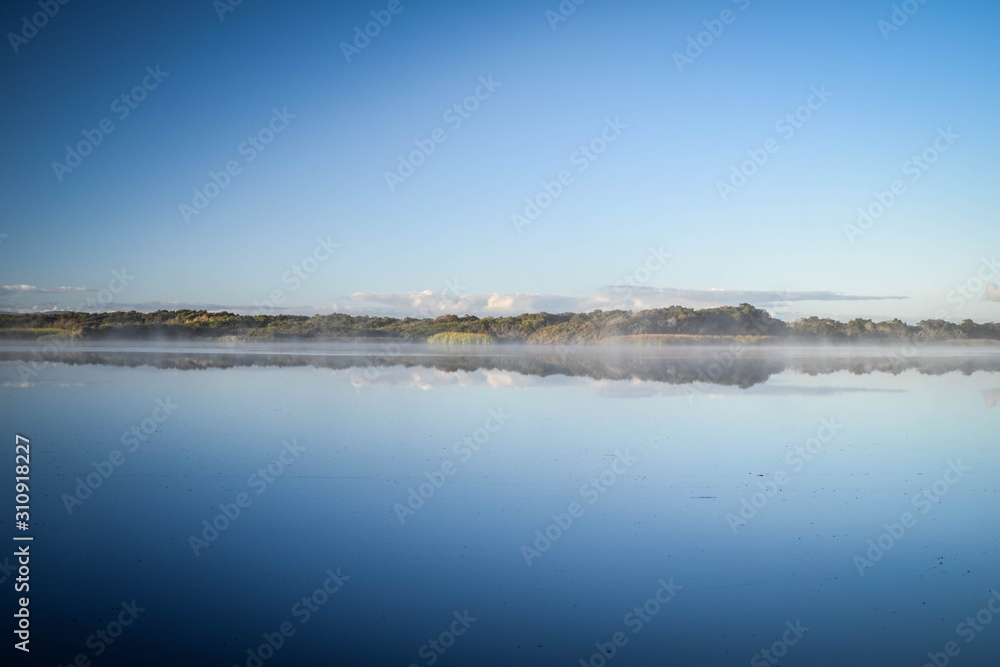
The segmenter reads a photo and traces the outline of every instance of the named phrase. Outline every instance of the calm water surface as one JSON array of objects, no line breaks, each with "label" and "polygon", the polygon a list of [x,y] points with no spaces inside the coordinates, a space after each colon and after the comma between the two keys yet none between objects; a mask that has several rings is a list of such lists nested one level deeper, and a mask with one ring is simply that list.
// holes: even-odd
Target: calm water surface
[{"label": "calm water surface", "polygon": [[[31,656],[41,665],[70,665],[82,654],[95,665],[644,665],[909,665],[939,664],[1000,665],[1000,557],[1000,355],[978,352],[902,360],[885,351],[742,355],[738,362],[708,351],[459,351],[382,347],[378,358],[358,349],[75,350],[57,354],[6,348],[0,359],[4,461],[12,476],[15,432],[31,438]],[[14,534],[11,493],[3,524]]]}]

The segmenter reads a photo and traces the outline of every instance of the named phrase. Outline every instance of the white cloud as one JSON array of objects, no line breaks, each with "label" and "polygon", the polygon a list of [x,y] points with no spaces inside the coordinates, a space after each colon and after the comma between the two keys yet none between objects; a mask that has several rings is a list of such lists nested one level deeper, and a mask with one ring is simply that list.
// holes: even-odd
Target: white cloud
[{"label": "white cloud", "polygon": [[[702,308],[749,303],[761,308],[772,310],[778,318],[787,319],[811,313],[814,307],[798,305],[811,302],[845,303],[909,298],[901,296],[863,296],[821,291],[784,292],[731,290],[719,288],[704,290],[615,286],[603,288],[591,295],[570,296],[534,293],[503,293],[477,294],[431,291],[374,293],[356,292],[345,300],[319,305],[284,306],[262,309],[257,305],[223,304],[202,302],[156,301],[111,304],[87,309],[94,312],[110,310],[150,312],[161,309],[172,310],[182,309],[232,312],[240,314],[265,314],[324,315],[336,313],[401,317],[436,317],[448,314],[486,316],[504,316],[538,312],[558,313],[600,310],[643,310],[677,305],[694,308]],[[0,308],[8,312],[46,312],[75,309],[73,304],[58,308],[52,303],[38,304],[31,307],[17,307],[11,302],[5,303],[0,291]],[[64,288],[75,291],[87,291],[83,288]],[[9,296],[19,293],[7,290]]]},{"label": "white cloud", "polygon": [[0,290],[7,292],[18,293],[34,292],[39,293],[56,293],[79,292],[84,292],[91,291],[87,288],[81,287],[39,287],[32,285],[23,284],[19,285],[6,285],[0,286]]},{"label": "white cloud", "polygon": [[493,316],[515,315],[532,312],[587,312],[595,310],[637,310],[666,307],[674,305],[699,308],[733,305],[746,302],[766,309],[787,302],[824,301],[860,301],[908,298],[897,296],[869,296],[840,294],[823,291],[793,292],[728,290],[719,288],[707,290],[616,286],[604,288],[594,295],[568,296],[528,293],[456,294],[428,292],[356,293],[349,298],[354,303],[341,305],[340,312],[431,317],[447,314]]}]

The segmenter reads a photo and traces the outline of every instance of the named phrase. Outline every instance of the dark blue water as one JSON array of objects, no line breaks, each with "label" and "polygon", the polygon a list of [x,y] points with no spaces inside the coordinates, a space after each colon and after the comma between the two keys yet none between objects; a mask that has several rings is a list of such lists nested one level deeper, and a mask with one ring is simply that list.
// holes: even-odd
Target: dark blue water
[{"label": "dark blue water", "polygon": [[[355,359],[301,365],[197,354],[133,357],[127,366],[120,356],[27,366],[25,359],[0,362],[5,474],[13,478],[15,433],[31,440],[31,657],[37,664],[150,665],[697,665],[927,665],[995,665],[1000,648],[1000,569],[1000,380],[994,361],[941,360],[871,371],[882,362],[756,361],[738,374],[687,382],[691,368],[707,368],[712,358],[690,353],[682,364],[571,351],[554,360],[524,357],[386,357],[367,369]],[[15,611],[14,575],[2,572],[5,610]],[[4,534],[14,535],[12,492],[2,507]]]}]

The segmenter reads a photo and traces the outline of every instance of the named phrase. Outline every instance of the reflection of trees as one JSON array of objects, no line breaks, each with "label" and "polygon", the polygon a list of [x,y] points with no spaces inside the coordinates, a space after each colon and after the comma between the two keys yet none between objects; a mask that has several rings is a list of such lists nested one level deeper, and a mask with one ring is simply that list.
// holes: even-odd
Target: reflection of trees
[{"label": "reflection of trees", "polygon": [[[773,374],[785,369],[778,359],[750,359],[724,365],[710,357],[659,358],[639,355],[616,355],[605,353],[576,353],[565,357],[535,354],[527,355],[486,357],[474,356],[451,358],[434,362],[433,367],[444,372],[467,371],[481,369],[507,371],[542,377],[558,375],[590,377],[594,379],[655,381],[678,385],[699,382],[746,387],[766,381]],[[403,365],[412,365],[404,360]]]},{"label": "reflection of trees", "polygon": [[[321,354],[308,351],[288,354],[205,351],[192,351],[153,353],[145,350],[65,351],[0,351],[0,360],[30,362],[46,361],[73,365],[146,366],[165,369],[202,370],[210,368],[310,366],[334,370],[370,367],[424,367],[448,373],[481,370],[505,371],[540,377],[555,375],[588,377],[594,379],[651,381],[679,385],[697,382],[746,388],[766,381],[774,374],[789,370],[812,375],[827,374],[845,370],[853,374],[880,372],[895,374],[911,369],[923,374],[938,375],[955,371],[968,375],[977,371],[1000,372],[1000,355],[902,357],[885,354],[818,353],[814,356],[787,355],[779,351],[747,351],[735,358],[723,348],[669,351],[630,348],[614,349],[575,348],[568,352],[542,348],[499,347],[474,353],[413,346],[369,353],[358,350],[345,354]],[[999,391],[987,395],[987,402],[1000,400]]]},{"label": "reflection of trees", "polygon": [[895,374],[914,369],[922,374],[939,375],[950,372],[959,372],[965,375],[970,375],[977,371],[996,372],[1000,371],[1000,355],[992,357],[960,357],[956,356],[928,357],[916,357],[904,360],[891,357],[848,357],[835,359],[825,358],[798,359],[789,364],[789,369],[810,375],[825,374],[845,370],[853,374],[861,375],[876,372]]}]

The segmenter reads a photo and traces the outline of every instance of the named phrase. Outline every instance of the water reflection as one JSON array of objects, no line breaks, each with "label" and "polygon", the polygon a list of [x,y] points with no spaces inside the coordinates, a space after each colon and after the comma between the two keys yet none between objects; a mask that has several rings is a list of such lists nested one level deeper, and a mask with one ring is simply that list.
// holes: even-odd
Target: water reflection
[{"label": "water reflection", "polygon": [[[147,611],[99,660],[102,666],[174,665],[177,637],[201,665],[427,665],[422,648],[466,611],[478,620],[435,665],[600,665],[599,644],[624,631],[629,641],[607,666],[749,664],[798,620],[811,629],[788,661],[811,666],[920,665],[956,637],[955,625],[981,609],[998,582],[1000,449],[996,445],[996,422],[1000,393],[996,353],[952,349],[905,360],[885,349],[749,350],[727,359],[723,350],[562,350],[557,348],[267,347],[11,349],[0,350],[0,421],[5,432],[30,435],[37,567],[44,585],[31,592],[38,664],[71,664],[124,600]],[[291,608],[340,568],[351,579],[302,626]],[[684,588],[637,632],[629,612],[656,594],[663,580]],[[867,570],[856,565],[906,511],[920,518]],[[986,632],[962,649],[963,665],[994,665],[1000,635]],[[247,654],[288,619],[297,629],[273,658],[263,661]],[[281,457],[287,440],[304,451],[262,489],[260,469]],[[964,471],[959,484],[936,490],[952,461]],[[912,499],[927,488],[938,497],[925,516]],[[210,546],[192,544],[223,513]],[[176,406],[169,419],[154,425],[160,400]],[[237,518],[233,503],[240,493],[251,494]],[[133,428],[149,439],[131,452]],[[837,424],[836,437],[823,440],[825,423]],[[635,464],[614,468],[618,451]],[[572,503],[581,504],[570,525],[565,517]],[[543,554],[527,563],[525,545]],[[488,419],[503,414],[502,429]]]},{"label": "water reflection", "polygon": [[[97,365],[128,367],[149,366],[162,369],[201,370],[212,368],[306,366],[347,372],[354,385],[427,382],[416,376],[383,373],[380,368],[432,369],[446,373],[497,371],[538,378],[554,376],[581,377],[597,380],[654,382],[675,385],[699,384],[746,388],[765,383],[774,375],[788,371],[815,376],[843,371],[858,375],[876,373],[898,374],[910,370],[929,375],[952,373],[1000,372],[1000,349],[922,349],[920,356],[906,356],[897,348],[868,348],[846,347],[770,349],[685,348],[663,349],[635,348],[555,348],[535,346],[503,346],[487,348],[447,348],[419,345],[382,344],[377,346],[335,345],[308,347],[299,346],[166,348],[162,347],[94,348],[0,347],[0,361],[16,361],[19,378],[3,378],[7,386],[26,383],[48,364]],[[486,375],[488,381],[512,385],[511,376]],[[987,406],[997,405],[999,390],[986,395]]]},{"label": "water reflection", "polygon": [[984,392],[985,403],[988,408],[993,408],[1000,404],[1000,389],[997,389]]}]

